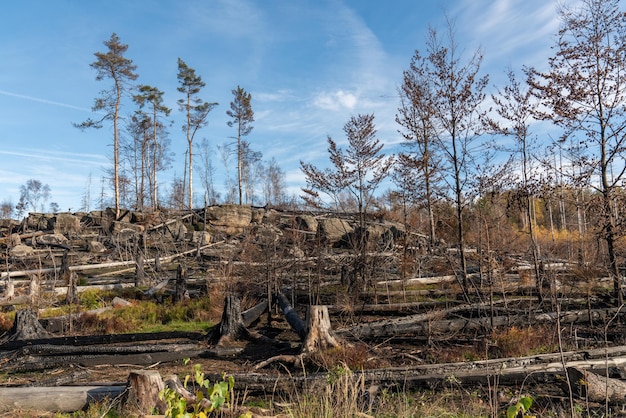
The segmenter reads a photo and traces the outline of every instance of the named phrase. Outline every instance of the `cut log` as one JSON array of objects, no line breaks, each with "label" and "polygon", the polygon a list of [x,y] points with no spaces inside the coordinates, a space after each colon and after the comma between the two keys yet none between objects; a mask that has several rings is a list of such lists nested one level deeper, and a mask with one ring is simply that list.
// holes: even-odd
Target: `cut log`
[{"label": "cut log", "polygon": [[[521,315],[469,318],[443,319],[435,320],[436,316],[442,317],[446,312],[432,312],[425,314],[421,314],[367,323],[362,323],[352,327],[336,331],[337,335],[345,337],[351,336],[362,339],[374,339],[398,337],[409,335],[430,335],[428,333],[447,334],[465,331],[477,331],[504,326],[522,326],[540,323],[551,323],[557,320],[557,313],[546,313],[534,315],[530,318],[526,315]],[[607,320],[615,315],[626,315],[616,307],[611,309],[586,310],[563,312],[558,316],[561,324],[575,324],[590,323],[590,318],[596,323]],[[448,311],[460,310],[464,307],[456,307]]]},{"label": "cut log", "polygon": [[259,319],[259,318],[268,307],[268,303],[267,298],[261,302],[247,310],[241,313],[243,323],[245,327],[250,327],[255,321]]},{"label": "cut log", "polygon": [[158,371],[154,370],[135,370],[130,373],[128,380],[129,389],[126,404],[132,408],[137,410],[141,413],[146,414],[152,413],[155,409],[163,413],[166,409],[165,402],[159,399],[158,394],[164,387],[163,381]]},{"label": "cut log", "polygon": [[574,367],[567,367],[567,373],[574,395],[589,402],[604,402],[608,400],[609,403],[622,403],[626,397],[626,382],[616,379],[599,375],[590,371]]},{"label": "cut log", "polygon": [[112,399],[118,396],[124,392],[126,386],[68,386],[66,387],[4,387],[0,388],[0,411],[4,414],[17,411],[27,411],[32,412],[37,411],[55,413],[69,413],[82,410],[91,402],[98,402],[108,399]]}]

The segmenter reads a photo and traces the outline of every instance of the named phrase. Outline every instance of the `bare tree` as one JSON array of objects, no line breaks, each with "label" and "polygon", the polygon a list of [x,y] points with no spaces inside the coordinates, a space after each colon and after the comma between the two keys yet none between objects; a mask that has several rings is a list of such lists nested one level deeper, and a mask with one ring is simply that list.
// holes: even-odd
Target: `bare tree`
[{"label": "bare tree", "polygon": [[400,101],[400,106],[396,115],[396,121],[402,128],[400,132],[405,140],[403,145],[407,148],[407,152],[399,154],[397,161],[397,168],[395,178],[413,194],[412,199],[424,198],[428,214],[429,236],[429,246],[431,250],[436,240],[434,208],[434,190],[437,182],[441,180],[439,170],[439,157],[437,153],[441,151],[437,139],[435,115],[436,111],[432,80],[428,70],[428,61],[416,51],[411,61],[409,69],[403,72],[403,83],[399,89]]},{"label": "bare tree", "polygon": [[484,118],[487,130],[496,135],[503,135],[514,139],[514,147],[511,151],[517,158],[520,163],[521,169],[518,188],[523,197],[525,208],[526,222],[528,229],[535,272],[535,280],[539,301],[542,302],[542,280],[539,262],[540,250],[537,240],[532,209],[533,198],[540,186],[537,179],[533,177],[536,146],[535,137],[531,135],[530,126],[534,120],[533,116],[536,111],[538,105],[530,90],[517,80],[514,71],[510,68],[507,72],[508,82],[502,89],[498,89],[498,94],[491,96],[495,105],[496,119],[489,116]]},{"label": "bare tree", "polygon": [[201,180],[205,190],[205,195],[209,204],[216,204],[220,197],[219,192],[215,189],[214,180],[215,167],[213,166],[212,159],[214,152],[212,151],[208,141],[204,137],[200,144],[200,151],[199,151],[201,162],[202,170],[200,174]]},{"label": "bare tree", "polygon": [[429,80],[434,112],[433,117],[437,139],[442,151],[442,169],[446,171],[444,178],[451,186],[456,215],[456,223],[461,277],[464,290],[468,290],[467,270],[465,250],[465,236],[464,213],[470,188],[472,168],[476,161],[477,144],[482,128],[479,118],[481,111],[480,107],[485,98],[484,90],[488,82],[488,76],[479,77],[480,68],[483,57],[479,48],[464,62],[459,46],[455,40],[453,23],[449,21],[443,37],[431,27],[427,41],[427,60],[423,61],[424,71]]},{"label": "bare tree", "polygon": [[45,208],[46,204],[50,197],[50,188],[47,184],[43,184],[41,181],[33,179],[29,179],[24,185],[20,186],[20,200],[26,207],[30,207],[33,212],[39,211],[43,212]]},{"label": "bare tree", "polygon": [[100,97],[96,98],[92,110],[96,112],[104,112],[104,116],[99,120],[88,119],[82,123],[74,125],[81,129],[92,128],[101,128],[103,120],[111,120],[113,124],[113,153],[114,163],[113,172],[116,216],[119,216],[120,204],[119,156],[120,134],[119,125],[121,104],[123,95],[127,93],[130,88],[129,82],[136,80],[138,76],[135,72],[136,66],[132,64],[132,60],[124,57],[129,45],[120,43],[118,35],[113,33],[108,41],[103,44],[108,48],[107,52],[95,52],[97,60],[89,65],[97,71],[96,80],[112,79],[113,85],[110,89],[102,91]]},{"label": "bare tree", "polygon": [[[544,107],[539,116],[556,124],[564,129],[564,138],[575,136],[588,152],[583,162],[584,166],[580,173],[581,178],[598,179],[587,183],[602,195],[603,222],[600,226],[600,235],[606,244],[608,259],[607,269],[613,280],[614,290],[618,305],[623,304],[623,293],[621,289],[621,278],[615,245],[618,238],[618,223],[613,207],[617,190],[623,181],[626,167],[623,163],[626,137],[626,79],[624,75],[626,71],[626,16],[620,9],[620,0],[583,0],[580,8],[573,9],[562,6],[560,10],[561,23],[555,48],[556,54],[549,58],[549,70],[544,73],[532,68],[527,70],[528,80],[533,92],[540,100]],[[617,167],[617,172],[612,172],[612,167]]]},{"label": "bare tree", "polygon": [[351,280],[351,287],[355,288],[364,278],[365,268],[366,218],[367,209],[374,199],[374,193],[378,186],[388,175],[392,166],[393,158],[385,156],[382,152],[383,144],[376,136],[377,132],[375,127],[373,114],[353,116],[343,127],[349,144],[345,151],[338,147],[333,139],[328,137],[328,152],[333,168],[319,169],[312,164],[300,161],[301,168],[306,178],[307,187],[302,189],[304,193],[303,199],[310,204],[318,205],[323,204],[320,198],[320,191],[330,197],[338,204],[342,199],[342,193],[347,193],[356,203],[358,218],[358,226],[356,234],[356,239],[353,245],[357,255]]},{"label": "bare tree", "polygon": [[196,75],[195,70],[189,67],[180,57],[178,60],[178,78],[180,85],[177,89],[181,93],[183,93],[184,98],[178,100],[180,110],[184,112],[186,117],[186,122],[182,128],[186,135],[188,146],[188,169],[189,199],[188,204],[190,210],[193,206],[193,140],[198,130],[208,124],[208,115],[219,103],[215,103],[203,102],[198,95],[205,84],[199,75]]}]

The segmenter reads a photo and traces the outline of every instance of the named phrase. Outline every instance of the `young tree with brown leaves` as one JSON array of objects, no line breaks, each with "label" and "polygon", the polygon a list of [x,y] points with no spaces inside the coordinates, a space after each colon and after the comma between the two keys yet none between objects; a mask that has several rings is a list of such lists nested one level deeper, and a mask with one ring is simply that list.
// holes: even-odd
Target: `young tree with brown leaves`
[{"label": "young tree with brown leaves", "polygon": [[324,205],[320,196],[320,192],[325,194],[339,204],[342,193],[348,192],[356,202],[358,218],[358,227],[356,231],[356,238],[353,244],[356,255],[350,286],[355,290],[364,279],[365,272],[366,220],[367,209],[374,197],[374,193],[378,186],[388,175],[393,163],[393,158],[386,156],[382,151],[384,144],[376,137],[377,131],[375,127],[373,114],[361,115],[350,117],[343,129],[348,141],[348,146],[345,151],[337,146],[336,142],[332,138],[328,137],[330,160],[333,167],[320,170],[312,164],[300,161],[301,168],[306,178],[307,187],[302,189],[305,194],[303,198],[307,203],[318,206]]},{"label": "young tree with brown leaves", "polygon": [[538,114],[540,118],[551,121],[564,129],[563,139],[576,138],[588,153],[580,162],[584,164],[579,174],[580,179],[599,191],[602,202],[603,220],[599,234],[606,244],[608,262],[607,269],[613,280],[614,290],[618,305],[623,304],[623,296],[616,244],[619,237],[618,222],[613,206],[615,202],[616,192],[623,182],[626,169],[624,162],[626,141],[626,62],[626,14],[620,10],[620,0],[583,0],[580,8],[568,8],[564,6],[560,9],[561,24],[555,49],[555,55],[549,58],[549,71],[542,72],[533,68],[527,69],[528,80],[533,92],[541,101],[543,107]]}]

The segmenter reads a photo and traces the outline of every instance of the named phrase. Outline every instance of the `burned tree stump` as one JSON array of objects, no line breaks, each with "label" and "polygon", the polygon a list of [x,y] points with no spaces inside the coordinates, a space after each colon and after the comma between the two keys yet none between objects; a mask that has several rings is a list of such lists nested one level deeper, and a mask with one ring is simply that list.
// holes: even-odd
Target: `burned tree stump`
[{"label": "burned tree stump", "polygon": [[175,286],[175,293],[173,299],[174,303],[185,301],[190,299],[189,293],[187,290],[187,286],[186,277],[187,273],[185,268],[179,264],[177,271],[177,276]]},{"label": "burned tree stump", "polygon": [[152,370],[135,370],[130,373],[128,380],[128,390],[127,405],[133,408],[137,408],[138,411],[145,414],[151,414],[156,408],[161,412],[165,412],[166,407],[164,402],[158,399],[158,394],[164,387],[163,381],[158,371]]},{"label": "burned tree stump", "polygon": [[33,339],[47,338],[51,336],[43,327],[40,323],[34,310],[28,309],[17,311],[14,323],[7,341],[15,341]]},{"label": "burned tree stump", "polygon": [[78,280],[76,274],[70,270],[69,263],[69,258],[68,253],[70,252],[66,250],[63,255],[62,260],[59,277],[63,284],[67,284],[66,303],[69,304],[73,304],[78,303],[78,294],[77,290]]},{"label": "burned tree stump", "polygon": [[135,262],[136,262],[135,281],[135,286],[139,287],[146,284],[146,280],[144,266],[145,259],[144,258],[144,254],[139,245],[137,247]]},{"label": "burned tree stump", "polygon": [[307,314],[307,327],[308,331],[302,349],[303,353],[315,353],[330,348],[335,348],[342,345],[332,332],[329,314],[327,306],[313,305],[309,307]]},{"label": "burned tree stump", "polygon": [[223,345],[225,342],[237,340],[243,338],[249,338],[250,334],[244,324],[241,312],[241,303],[239,298],[234,295],[228,295],[225,299],[223,312],[219,328],[219,338],[218,345]]}]

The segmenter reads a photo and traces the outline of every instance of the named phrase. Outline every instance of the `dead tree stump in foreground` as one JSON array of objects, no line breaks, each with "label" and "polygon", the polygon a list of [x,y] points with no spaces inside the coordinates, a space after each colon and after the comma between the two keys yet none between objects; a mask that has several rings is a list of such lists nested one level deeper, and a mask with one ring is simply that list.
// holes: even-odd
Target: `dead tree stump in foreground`
[{"label": "dead tree stump in foreground", "polygon": [[154,370],[135,370],[130,373],[128,381],[129,392],[128,390],[127,404],[133,408],[137,408],[138,411],[144,414],[151,414],[156,407],[161,413],[165,412],[166,407],[163,401],[158,399],[158,394],[164,387],[163,381],[158,371]]}]

